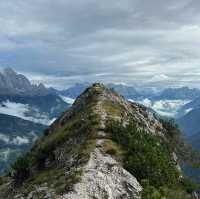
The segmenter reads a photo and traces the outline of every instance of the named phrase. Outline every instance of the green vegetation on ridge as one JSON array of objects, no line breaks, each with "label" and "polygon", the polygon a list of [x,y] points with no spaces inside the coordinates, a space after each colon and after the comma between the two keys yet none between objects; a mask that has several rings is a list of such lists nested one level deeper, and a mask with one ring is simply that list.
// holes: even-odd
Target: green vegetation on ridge
[{"label": "green vegetation on ridge", "polygon": [[[59,194],[70,191],[75,183],[79,181],[82,172],[80,168],[84,164],[89,161],[90,154],[95,146],[97,134],[97,130],[99,129],[100,121],[99,115],[95,113],[94,108],[97,102],[95,95],[89,95],[85,97],[85,105],[80,104],[82,101],[77,105],[76,109],[70,109],[59,118],[55,123],[56,126],[52,127],[44,132],[44,136],[37,140],[29,153],[22,157],[18,158],[16,162],[11,167],[9,174],[14,180],[16,185],[20,188],[17,190],[25,196],[29,193],[34,190],[35,185],[41,186],[45,184],[56,193]],[[63,120],[67,117],[67,122]],[[10,197],[12,199],[12,193]]]},{"label": "green vegetation on ridge", "polygon": [[[189,180],[181,177],[181,173],[177,168],[175,162],[172,158],[172,153],[170,143],[167,143],[159,137],[153,136],[145,130],[139,128],[135,123],[131,123],[125,127],[119,122],[111,122],[108,126],[107,130],[110,134],[113,141],[118,144],[121,149],[119,150],[123,150],[122,157],[122,163],[124,167],[138,179],[144,188],[142,195],[143,199],[162,199],[163,197],[167,199],[185,199],[191,198],[189,194],[196,190],[197,188],[196,184]],[[118,152],[114,152],[111,150],[112,154],[118,154]],[[117,148],[115,145],[115,149]]]}]

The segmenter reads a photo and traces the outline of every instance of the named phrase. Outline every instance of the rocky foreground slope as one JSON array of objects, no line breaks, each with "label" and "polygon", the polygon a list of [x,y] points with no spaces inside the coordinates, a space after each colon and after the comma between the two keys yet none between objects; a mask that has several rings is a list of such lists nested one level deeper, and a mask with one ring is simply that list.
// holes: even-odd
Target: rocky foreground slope
[{"label": "rocky foreground slope", "polygon": [[158,121],[152,114],[147,112],[145,107],[126,101],[123,97],[99,84],[94,84],[78,97],[72,107],[53,123],[50,128],[45,131],[43,137],[36,141],[30,152],[25,156],[17,160],[12,166],[8,175],[0,179],[0,199],[12,198],[19,199],[23,198],[32,199],[38,198],[67,199],[121,199],[160,198],[164,197],[168,199],[172,198],[177,199],[192,198],[191,194],[193,189],[188,189],[188,185],[182,176],[179,166],[176,152],[180,151],[177,147],[178,143],[174,139],[178,137],[173,134],[177,132],[172,125]]}]

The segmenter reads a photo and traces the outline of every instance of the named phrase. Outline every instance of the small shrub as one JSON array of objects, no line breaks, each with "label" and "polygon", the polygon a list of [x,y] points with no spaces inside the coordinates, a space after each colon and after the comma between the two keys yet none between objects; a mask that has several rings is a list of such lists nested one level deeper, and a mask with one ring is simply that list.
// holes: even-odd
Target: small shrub
[{"label": "small shrub", "polygon": [[142,199],[192,199],[191,195],[186,192],[185,190],[180,188],[178,184],[173,186],[174,187],[169,188],[168,186],[164,186],[157,188],[156,188],[152,185],[150,185],[148,180],[145,180],[143,181],[142,182],[143,189],[142,194]]},{"label": "small shrub", "polygon": [[181,181],[181,183],[184,188],[188,193],[192,193],[197,190],[198,190],[199,187],[195,182],[188,178],[183,178]]},{"label": "small shrub", "polygon": [[19,158],[11,165],[11,169],[10,174],[12,176],[16,183],[20,184],[25,179],[28,177],[29,177],[30,173],[29,166],[30,160],[28,155],[24,156],[17,157]]}]

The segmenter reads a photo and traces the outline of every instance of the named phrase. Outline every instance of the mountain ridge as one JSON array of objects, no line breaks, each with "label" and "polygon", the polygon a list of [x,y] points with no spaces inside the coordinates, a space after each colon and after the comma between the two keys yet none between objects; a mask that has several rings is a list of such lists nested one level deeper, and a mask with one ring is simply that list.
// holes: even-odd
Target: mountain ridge
[{"label": "mountain ridge", "polygon": [[[24,157],[16,161],[12,168],[10,175],[0,187],[0,198],[6,197],[9,198],[18,198],[22,197],[31,198],[42,197],[69,199],[87,199],[98,198],[96,199],[108,198],[112,199],[117,198],[134,198],[139,199],[143,195],[147,194],[149,186],[145,180],[149,180],[156,192],[163,194],[156,189],[165,184],[168,196],[172,193],[167,186],[172,183],[179,183],[180,175],[180,169],[175,152],[170,150],[176,145],[171,145],[168,150],[168,141],[174,136],[172,130],[167,131],[167,124],[164,125],[153,116],[153,114],[147,112],[145,107],[138,104],[129,102],[112,90],[108,89],[100,84],[94,84],[85,90],[76,100],[70,109],[64,113],[44,132],[44,136],[37,140],[29,153]],[[177,192],[186,198],[190,198],[188,193],[182,187],[181,191],[174,190],[173,195]],[[19,185],[12,191],[15,184]],[[137,153],[133,153],[135,149]]]}]

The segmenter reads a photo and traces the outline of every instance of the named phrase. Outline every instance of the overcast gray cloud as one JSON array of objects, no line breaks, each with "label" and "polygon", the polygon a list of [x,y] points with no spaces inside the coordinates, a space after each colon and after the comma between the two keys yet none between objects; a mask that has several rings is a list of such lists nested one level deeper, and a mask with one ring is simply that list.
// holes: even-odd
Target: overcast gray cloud
[{"label": "overcast gray cloud", "polygon": [[59,0],[55,1],[49,0],[1,0],[0,5],[0,67],[10,66],[22,72],[27,73],[30,77],[36,81],[42,81],[50,85],[55,85],[61,87],[78,82],[88,81],[119,82],[124,82],[128,84],[161,85],[177,86],[181,85],[200,86],[200,69],[199,65],[200,61],[200,11],[200,4],[199,0],[151,0],[108,0],[95,1],[93,0],[78,0],[74,1],[64,0]]}]

